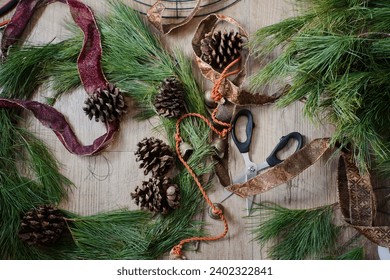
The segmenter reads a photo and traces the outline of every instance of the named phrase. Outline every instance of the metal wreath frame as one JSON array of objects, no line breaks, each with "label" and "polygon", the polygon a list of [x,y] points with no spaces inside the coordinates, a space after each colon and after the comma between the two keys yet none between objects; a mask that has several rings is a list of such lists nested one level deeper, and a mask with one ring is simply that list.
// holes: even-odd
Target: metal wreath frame
[{"label": "metal wreath frame", "polygon": [[[164,0],[163,2],[166,7],[166,10],[172,14],[176,15],[168,15],[162,17],[166,18],[171,18],[175,19],[184,18],[193,10],[196,4],[197,0]],[[241,0],[202,0],[199,12],[194,16],[197,17],[204,16],[208,15],[212,13],[217,13],[235,4]],[[147,11],[156,1],[134,0],[133,1],[141,5],[142,8],[139,11],[145,15]],[[224,4],[223,6],[220,4]]]}]

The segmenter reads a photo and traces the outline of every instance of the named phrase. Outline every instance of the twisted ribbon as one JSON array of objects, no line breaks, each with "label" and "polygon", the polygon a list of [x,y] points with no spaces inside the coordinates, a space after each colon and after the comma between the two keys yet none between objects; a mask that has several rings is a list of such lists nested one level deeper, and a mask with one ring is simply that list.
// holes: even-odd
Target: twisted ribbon
[{"label": "twisted ribbon", "polygon": [[[15,12],[10,21],[5,28],[1,44],[2,55],[6,58],[9,47],[17,42],[27,25],[33,15],[38,8],[52,3],[57,1],[68,5],[72,16],[75,22],[80,28],[84,35],[83,46],[79,54],[77,62],[80,79],[87,93],[92,94],[97,90],[107,88],[108,82],[102,70],[101,63],[102,50],[100,33],[97,26],[92,10],[86,5],[76,0],[21,0],[17,6]],[[48,105],[33,101],[0,98],[0,107],[5,108],[20,108],[30,110],[39,121],[46,127],[51,128],[69,152],[79,155],[93,155],[103,150],[106,146],[110,144],[119,128],[119,120],[105,123],[106,133],[94,140],[93,144],[84,146],[78,140],[75,134],[64,116],[54,108]]]}]

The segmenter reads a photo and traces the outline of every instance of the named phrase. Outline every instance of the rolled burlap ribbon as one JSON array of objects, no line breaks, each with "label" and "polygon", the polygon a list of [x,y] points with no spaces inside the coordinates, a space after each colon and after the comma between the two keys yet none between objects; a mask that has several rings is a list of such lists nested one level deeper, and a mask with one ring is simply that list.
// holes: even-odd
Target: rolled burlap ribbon
[{"label": "rolled burlap ribbon", "polygon": [[370,240],[375,243],[381,246],[390,248],[390,227],[385,225],[381,226],[374,225],[374,218],[375,220],[377,206],[374,192],[369,174],[362,175],[353,161],[351,153],[345,152],[340,155],[338,170],[338,182],[339,200],[342,213],[346,222]]},{"label": "rolled burlap ribbon", "polygon": [[163,3],[159,0],[147,11],[147,17],[150,23],[158,29],[161,33],[166,34],[170,33],[171,31],[184,25],[188,23],[196,14],[200,8],[200,6],[201,0],[198,0],[194,8],[188,16],[183,20],[177,23],[164,23],[163,16],[163,14],[166,8]]}]

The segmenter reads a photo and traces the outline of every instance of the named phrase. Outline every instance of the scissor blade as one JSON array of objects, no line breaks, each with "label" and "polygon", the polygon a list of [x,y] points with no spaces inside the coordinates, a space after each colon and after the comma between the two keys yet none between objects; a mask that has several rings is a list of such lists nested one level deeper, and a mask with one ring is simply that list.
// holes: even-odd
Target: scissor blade
[{"label": "scissor blade", "polygon": [[[252,162],[249,161],[249,164],[251,164],[253,171],[247,173],[246,180],[246,181],[251,179],[255,177],[259,171],[260,170],[256,167],[258,166]],[[250,216],[253,204],[253,203],[255,196],[251,196],[246,198],[247,214],[249,216]]]},{"label": "scissor blade", "polygon": [[257,164],[257,172],[259,172],[271,166],[266,162],[268,161],[264,161],[264,162]]},{"label": "scissor blade", "polygon": [[253,204],[255,197],[256,196],[251,196],[246,198],[247,212],[247,216],[250,216],[251,214],[251,212]]},{"label": "scissor blade", "polygon": [[221,203],[222,203],[233,195],[235,193],[225,190],[224,191],[224,192],[220,201],[218,202]]},{"label": "scissor blade", "polygon": [[[247,176],[246,174],[242,174],[233,179],[232,183],[235,184],[242,183],[246,181]],[[218,202],[220,203],[224,202],[226,200],[231,197],[234,193],[226,190],[224,188],[224,192],[220,201]]]}]

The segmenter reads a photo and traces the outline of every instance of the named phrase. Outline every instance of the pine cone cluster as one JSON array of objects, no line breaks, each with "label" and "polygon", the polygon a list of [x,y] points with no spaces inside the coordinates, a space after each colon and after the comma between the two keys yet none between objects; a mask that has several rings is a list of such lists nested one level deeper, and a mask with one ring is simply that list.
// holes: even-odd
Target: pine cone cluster
[{"label": "pine cone cluster", "polygon": [[137,186],[134,193],[130,193],[133,200],[134,199],[136,204],[140,206],[141,209],[148,210],[152,212],[166,214],[173,209],[177,209],[180,205],[180,192],[179,187],[171,182],[169,178],[165,177],[158,177],[154,178],[150,178],[149,181],[144,181],[141,186]]},{"label": "pine cone cluster", "polygon": [[201,41],[201,59],[212,66],[213,68],[218,70],[222,70],[233,61],[240,56],[240,50],[242,49],[243,41],[241,34],[232,30],[228,33],[227,31],[217,31],[213,33],[211,32],[207,33]]},{"label": "pine cone cluster", "polygon": [[140,168],[144,168],[144,174],[147,175],[150,171],[154,177],[165,175],[174,164],[174,155],[170,147],[161,140],[152,137],[150,138],[145,138],[137,144],[138,148],[135,153],[136,157],[136,162],[141,161]]},{"label": "pine cone cluster", "polygon": [[25,213],[23,217],[21,222],[21,226],[18,234],[19,238],[24,241],[29,245],[49,245],[55,243],[59,238],[63,232],[65,227],[65,223],[63,215],[60,210],[52,206],[48,205],[42,205],[32,209]]},{"label": "pine cone cluster", "polygon": [[85,100],[85,106],[83,109],[86,114],[90,120],[95,117],[95,121],[107,122],[111,122],[118,119],[127,112],[127,106],[123,96],[119,89],[114,84],[109,84],[106,89],[99,89],[91,95]]},{"label": "pine cone cluster", "polygon": [[174,118],[180,116],[184,110],[184,89],[181,83],[177,79],[173,77],[169,77],[164,80],[161,84],[159,91],[155,98],[154,103],[157,113],[161,116],[168,118]]}]

